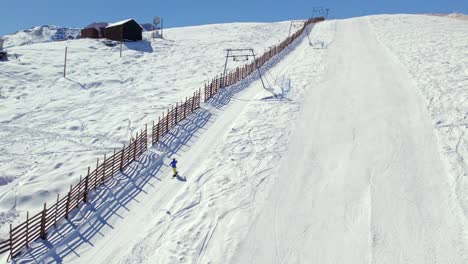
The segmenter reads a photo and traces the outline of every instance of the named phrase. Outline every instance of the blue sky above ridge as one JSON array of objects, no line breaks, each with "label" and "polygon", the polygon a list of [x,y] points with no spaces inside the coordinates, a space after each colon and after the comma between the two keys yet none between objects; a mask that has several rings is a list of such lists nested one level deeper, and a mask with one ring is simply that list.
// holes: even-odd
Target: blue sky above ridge
[{"label": "blue sky above ridge", "polygon": [[53,25],[71,27],[83,27],[93,22],[105,21],[110,22],[134,17],[140,23],[151,22],[153,17],[157,15],[164,17],[166,27],[175,27],[216,23],[237,22],[269,22],[305,18],[310,17],[314,6],[322,6],[330,8],[330,18],[344,18],[375,14],[412,13],[449,13],[453,12],[468,13],[468,1],[456,0],[349,0],[312,1],[300,0],[278,1],[255,0],[219,1],[210,0],[196,1],[181,0],[177,1],[146,1],[102,0],[98,1],[86,0],[75,1],[53,0],[38,1],[34,0],[15,0],[3,4],[4,9],[0,18],[0,35],[10,34],[22,29],[43,25]]}]

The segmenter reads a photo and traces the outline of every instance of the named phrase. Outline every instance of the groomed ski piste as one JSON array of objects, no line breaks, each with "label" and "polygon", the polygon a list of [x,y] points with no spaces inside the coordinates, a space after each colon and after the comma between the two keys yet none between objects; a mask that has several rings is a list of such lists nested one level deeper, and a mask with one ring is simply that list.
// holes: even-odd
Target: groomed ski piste
[{"label": "groomed ski piste", "polygon": [[[309,36],[304,35],[262,69],[268,85],[283,95],[282,99],[272,98],[256,75],[224,91],[173,132],[177,138],[165,149],[151,149],[129,168],[92,194],[91,202],[76,210],[69,221],[62,221],[48,235],[48,241],[36,241],[15,262],[20,263],[35,262],[98,263],[468,263],[467,135],[468,83],[468,24],[466,20],[426,15],[379,15],[340,20],[328,20],[309,27]],[[64,192],[99,154],[106,153],[160,113],[169,104],[189,95],[208,78],[220,72],[224,62],[223,49],[241,46],[253,47],[259,53],[287,36],[289,22],[263,24],[227,24],[175,29],[167,34],[167,40],[152,41],[137,47],[128,46],[122,59],[114,52],[111,58],[102,44],[89,40],[41,44],[10,48],[9,53],[18,53],[20,58],[0,65],[2,99],[0,108],[2,180],[0,204],[2,208],[3,234],[10,222],[20,222],[26,209],[39,211],[45,200],[53,201],[56,192]],[[58,58],[66,45],[79,50],[68,79],[61,79]],[[168,163],[173,156],[179,160],[180,176],[173,180]],[[102,59],[87,60],[90,48],[102,54]]]}]

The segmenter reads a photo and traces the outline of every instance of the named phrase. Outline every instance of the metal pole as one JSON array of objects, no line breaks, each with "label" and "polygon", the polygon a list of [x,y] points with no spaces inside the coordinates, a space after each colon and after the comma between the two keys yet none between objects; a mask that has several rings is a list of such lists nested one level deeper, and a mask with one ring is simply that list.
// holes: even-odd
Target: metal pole
[{"label": "metal pole", "polygon": [[305,28],[306,34],[308,38],[309,44],[311,47],[312,45],[310,38],[308,28],[307,30],[308,25],[306,25]]},{"label": "metal pole", "polygon": [[161,38],[163,39],[164,38],[163,35],[163,27],[164,29],[163,22],[163,18],[161,18]]},{"label": "metal pole", "polygon": [[291,32],[292,26],[293,21],[291,21],[289,30],[288,35],[289,38]]},{"label": "metal pole", "polygon": [[63,75],[65,79],[66,76],[66,71],[67,57],[67,46],[65,49],[64,67],[64,70]]},{"label": "metal pole", "polygon": [[[255,55],[252,56],[254,56],[255,66],[259,75],[259,76],[261,80],[262,85],[265,90],[269,91],[266,87],[262,77],[262,75],[259,68],[258,67],[256,62]],[[273,94],[276,96],[274,93]]]},{"label": "metal pole", "polygon": [[224,69],[224,75],[226,75],[227,67],[228,60],[230,52],[230,49],[228,49],[227,52],[225,64]]}]

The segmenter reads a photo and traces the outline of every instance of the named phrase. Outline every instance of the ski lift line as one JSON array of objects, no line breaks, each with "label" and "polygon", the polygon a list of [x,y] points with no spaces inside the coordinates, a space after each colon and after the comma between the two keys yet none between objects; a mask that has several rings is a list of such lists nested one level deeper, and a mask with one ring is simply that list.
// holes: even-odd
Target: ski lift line
[{"label": "ski lift line", "polygon": [[310,47],[312,44],[309,34],[310,36],[310,33],[307,28],[308,27],[305,27],[306,35],[308,39]]},{"label": "ski lift line", "polygon": [[[328,14],[330,10],[330,8],[319,6],[314,6],[316,7],[312,7],[312,16],[313,18],[320,17],[328,18]],[[316,15],[317,13],[317,17]]]},{"label": "ski lift line", "polygon": [[229,55],[225,57],[233,57],[231,58],[240,57],[253,57],[256,55]]},{"label": "ski lift line", "polygon": [[[306,21],[302,20],[291,20],[290,22],[290,26],[288,34],[288,38],[291,34],[292,27],[293,28],[299,28],[303,26]],[[301,23],[300,25],[297,23]]]},{"label": "ski lift line", "polygon": [[[235,61],[246,61],[250,58],[248,57],[253,57],[255,60],[255,53],[253,49],[254,48],[239,48],[233,49],[229,48],[231,49],[226,49],[226,59],[224,67],[223,75],[225,76],[227,72],[227,66],[229,58],[231,58]],[[236,54],[236,52],[240,52],[240,54]]]},{"label": "ski lift line", "polygon": [[225,51],[253,51],[253,48],[235,48],[237,49],[227,48],[229,49],[225,49]]}]

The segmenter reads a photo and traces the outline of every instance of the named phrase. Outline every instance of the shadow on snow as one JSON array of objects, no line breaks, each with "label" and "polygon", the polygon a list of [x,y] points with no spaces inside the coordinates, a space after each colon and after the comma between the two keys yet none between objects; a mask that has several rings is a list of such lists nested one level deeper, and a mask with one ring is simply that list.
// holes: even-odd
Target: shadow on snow
[{"label": "shadow on snow", "polygon": [[[85,244],[94,247],[91,241],[97,237],[104,237],[103,228],[115,229],[109,222],[109,218],[116,217],[126,220],[119,214],[120,210],[131,211],[127,206],[131,201],[139,203],[137,197],[142,193],[149,194],[144,188],[154,188],[161,180],[160,176],[163,168],[168,166],[163,162],[165,158],[185,152],[183,147],[189,148],[192,139],[197,138],[197,134],[201,133],[208,122],[212,122],[214,114],[207,108],[201,107],[182,121],[165,136],[162,141],[147,150],[142,156],[132,163],[122,172],[117,174],[89,194],[89,202],[73,210],[69,215],[69,219],[64,219],[58,222],[56,227],[49,230],[46,240],[37,240],[24,249],[19,257],[13,260],[13,263],[28,263],[32,262],[55,263],[62,263],[64,258],[70,255],[80,256],[76,249]],[[258,78],[258,73],[254,72],[237,84],[221,89],[219,93],[209,100],[207,104],[219,109],[228,104],[233,96],[247,87]],[[259,69],[263,74],[278,63],[283,58],[297,47],[306,36],[303,34],[279,54],[275,56]],[[186,177],[178,175],[176,179],[185,183]]]}]

